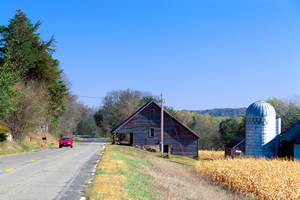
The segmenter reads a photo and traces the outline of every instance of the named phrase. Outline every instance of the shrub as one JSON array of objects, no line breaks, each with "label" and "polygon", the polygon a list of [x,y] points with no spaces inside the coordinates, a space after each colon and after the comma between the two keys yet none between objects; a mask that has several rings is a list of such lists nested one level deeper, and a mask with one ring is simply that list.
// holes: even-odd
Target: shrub
[{"label": "shrub", "polygon": [[7,134],[3,132],[0,132],[0,142],[2,142],[6,140],[7,138]]}]

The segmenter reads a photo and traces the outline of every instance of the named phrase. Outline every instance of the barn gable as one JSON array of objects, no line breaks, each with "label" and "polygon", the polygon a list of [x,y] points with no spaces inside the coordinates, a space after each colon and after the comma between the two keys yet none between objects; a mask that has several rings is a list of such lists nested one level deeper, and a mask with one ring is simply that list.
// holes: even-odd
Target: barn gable
[{"label": "barn gable", "polygon": [[[158,104],[153,101],[146,104],[112,130],[112,133],[123,134],[129,134],[133,136],[132,143],[134,145],[160,145],[160,140],[161,134],[160,132],[161,108]],[[168,112],[164,111],[164,144],[172,147],[172,153],[176,154],[194,156],[198,156],[198,134],[193,131],[189,128],[180,122],[171,115]]]},{"label": "barn gable", "polygon": [[[150,105],[156,105],[154,106],[158,107],[159,112],[161,112],[161,108],[160,105],[159,105],[153,101],[150,101],[144,105],[134,113],[125,120],[122,122],[111,131],[111,133],[119,132],[120,129],[131,121],[135,119],[140,113],[144,111],[145,113],[145,110],[149,110]],[[173,119],[175,123],[176,123],[185,128],[197,137],[199,138],[199,135],[191,129],[182,123],[180,122],[165,110],[164,111],[164,115],[166,115],[168,117]],[[165,119],[165,116],[164,117]]]},{"label": "barn gable", "polygon": [[115,127],[111,132],[111,133],[115,133],[119,131],[118,130],[128,123],[131,120],[135,117],[141,112],[149,105],[153,102],[151,101],[149,102],[144,105],[134,113],[125,120]]}]

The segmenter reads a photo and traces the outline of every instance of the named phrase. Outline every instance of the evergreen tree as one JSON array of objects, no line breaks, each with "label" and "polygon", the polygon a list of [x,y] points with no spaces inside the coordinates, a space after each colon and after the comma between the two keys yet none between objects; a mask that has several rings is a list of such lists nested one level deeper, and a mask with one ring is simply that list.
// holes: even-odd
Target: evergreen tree
[{"label": "evergreen tree", "polygon": [[30,68],[34,67],[34,64],[37,59],[38,53],[38,49],[35,47],[39,45],[39,39],[38,34],[33,33],[39,28],[40,23],[33,25],[28,19],[24,13],[20,10],[18,10],[16,16],[9,21],[9,25],[6,27],[2,27],[0,30],[1,37],[0,42],[2,53],[2,62],[7,64],[11,67],[11,71],[18,75],[20,77],[24,77]]},{"label": "evergreen tree", "polygon": [[0,116],[6,114],[8,114],[13,108],[13,99],[12,99],[15,93],[15,89],[12,87],[15,81],[13,81],[17,78],[14,78],[14,73],[12,73],[11,68],[7,65],[9,64],[3,63],[5,64],[0,65],[0,109]]},{"label": "evergreen tree", "polygon": [[[52,124],[57,125],[65,110],[65,100],[68,95],[68,90],[62,78],[62,70],[59,69],[59,62],[51,56],[55,52],[54,45],[55,40],[53,36],[49,41],[44,41],[37,31],[41,24],[39,21],[34,25],[21,10],[17,10],[16,14],[9,22],[8,26],[1,26],[0,29],[0,111],[0,117],[6,120],[9,125],[12,121],[16,120],[17,115],[26,114],[28,109],[24,105],[20,99],[20,95],[27,96],[23,91],[32,92],[26,88],[32,85],[36,85],[42,92],[44,96],[38,98],[46,99],[46,103],[41,105],[43,106],[42,110],[46,110],[46,113],[39,117],[45,119],[42,123],[47,123],[52,122]],[[16,138],[20,141],[24,135],[24,131],[29,127],[26,121],[19,120],[23,127],[18,127],[14,125],[14,129],[19,131],[10,131],[15,134]],[[37,102],[38,96],[30,96],[32,102]],[[32,109],[36,111],[35,107],[28,103]],[[39,124],[31,120],[29,124]],[[42,120],[38,119],[32,119],[37,122]],[[21,123],[25,122],[26,126]],[[22,87],[16,87],[22,85]]]},{"label": "evergreen tree", "polygon": [[62,72],[59,68],[59,64],[58,60],[52,58],[52,53],[55,51],[54,46],[54,36],[47,42],[40,38],[40,34],[36,32],[42,23],[38,21],[34,26],[31,22],[21,10],[17,10],[16,15],[9,21],[9,25],[7,27],[1,26],[0,31],[0,74],[6,73],[9,71],[14,76],[5,76],[1,78],[0,83],[1,90],[4,90],[0,97],[5,103],[3,105],[2,112],[4,112],[6,107],[10,105],[11,100],[8,94],[9,85],[12,85],[20,81],[27,83],[32,81],[37,82],[46,87],[48,91],[49,100],[48,113],[52,118],[53,122],[57,123],[65,110],[65,100],[68,93],[66,85],[61,78]]},{"label": "evergreen tree", "polygon": [[225,144],[233,140],[234,138],[238,136],[239,131],[240,127],[239,122],[238,120],[232,117],[233,118],[226,119],[222,121],[219,125],[219,131],[221,135],[221,137],[224,143]]}]

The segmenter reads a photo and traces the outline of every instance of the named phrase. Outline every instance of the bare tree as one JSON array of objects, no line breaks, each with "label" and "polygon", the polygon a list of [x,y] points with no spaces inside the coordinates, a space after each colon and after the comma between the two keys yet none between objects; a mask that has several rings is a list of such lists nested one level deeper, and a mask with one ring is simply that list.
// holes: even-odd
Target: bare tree
[{"label": "bare tree", "polygon": [[23,83],[19,83],[15,85],[16,93],[13,100],[14,108],[11,112],[6,115],[2,116],[4,121],[7,125],[12,135],[14,140],[20,141],[31,131],[33,131],[45,124],[47,124],[48,119],[47,114],[47,102],[48,97],[47,96],[44,88],[34,83],[26,83],[26,85]]},{"label": "bare tree", "polygon": [[96,112],[94,116],[96,123],[101,130],[102,134],[109,135],[112,128],[124,120],[134,112],[147,101],[155,98],[151,94],[134,90],[126,89],[128,90],[123,90],[113,91],[107,94],[103,100],[103,106]]}]

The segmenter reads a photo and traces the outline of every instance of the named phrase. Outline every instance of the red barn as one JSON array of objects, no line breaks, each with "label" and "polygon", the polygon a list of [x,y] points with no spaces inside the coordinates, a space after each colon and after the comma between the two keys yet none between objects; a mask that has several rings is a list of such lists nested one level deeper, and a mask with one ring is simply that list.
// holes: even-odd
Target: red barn
[{"label": "red barn", "polygon": [[[121,134],[125,134],[130,136],[130,144],[136,146],[147,146],[145,145],[154,146],[154,145],[159,146],[161,138],[161,108],[158,104],[153,101],[150,101],[139,109],[133,114],[115,128],[112,130],[112,134],[120,135]],[[190,156],[194,157],[198,157],[198,134],[180,122],[171,115],[168,112],[164,111],[164,152],[168,148],[169,153],[180,155]]]}]

